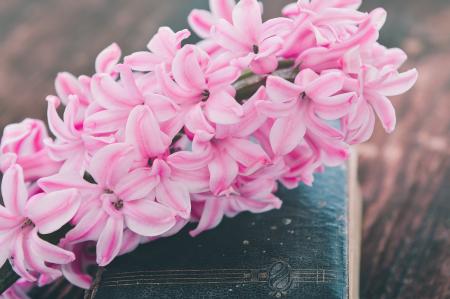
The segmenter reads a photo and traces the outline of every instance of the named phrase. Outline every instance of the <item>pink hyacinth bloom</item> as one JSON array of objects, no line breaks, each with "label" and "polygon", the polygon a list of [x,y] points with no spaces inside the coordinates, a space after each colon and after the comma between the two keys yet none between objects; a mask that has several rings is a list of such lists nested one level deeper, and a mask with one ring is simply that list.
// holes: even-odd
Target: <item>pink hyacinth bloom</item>
[{"label": "pink hyacinth bloom", "polygon": [[4,130],[0,146],[0,171],[5,172],[10,165],[16,163],[20,165],[23,169],[26,181],[33,181],[41,177],[51,175],[55,173],[59,170],[61,163],[53,161],[49,156],[49,152],[45,142],[49,137],[43,121],[32,119],[26,119],[20,123],[7,125]]},{"label": "pink hyacinth bloom", "polygon": [[38,234],[49,234],[54,232],[70,221],[76,212],[80,204],[77,192],[74,188],[50,193],[42,193],[35,195],[28,199],[28,193],[24,179],[22,168],[18,165],[13,165],[4,173],[1,188],[4,206],[0,206],[0,241],[2,245],[0,249],[0,266],[2,266],[8,258],[15,272],[28,281],[36,281],[36,276],[40,274],[55,278],[61,275],[60,271],[47,264],[67,264],[75,259],[74,254],[59,247],[42,240]]},{"label": "pink hyacinth bloom", "polygon": [[197,9],[192,10],[188,18],[188,22],[190,26],[197,35],[204,39],[210,37],[211,28],[214,26],[219,19],[224,19],[231,23],[232,21],[232,13],[233,9],[236,4],[235,0],[209,0],[210,12],[205,10]]},{"label": "pink hyacinth bloom", "polygon": [[339,131],[326,124],[320,117],[326,120],[336,120],[346,115],[352,102],[355,97],[355,93],[339,93],[343,87],[345,78],[342,73],[335,71],[329,72],[319,75],[309,69],[305,69],[298,74],[294,83],[289,82],[281,78],[273,76],[269,76],[267,80],[267,92],[272,102],[264,102],[259,105],[261,110],[276,119],[270,132],[270,142],[273,150],[276,155],[284,155],[290,152],[301,143],[307,131],[322,138],[322,146],[326,138],[330,138],[339,140],[343,138],[343,134]]},{"label": "pink hyacinth bloom", "polygon": [[257,113],[256,108],[256,102],[262,101],[266,96],[264,87],[262,87],[244,104],[243,108],[246,114],[239,123],[229,126],[217,126],[216,137],[205,140],[199,135],[194,138],[192,145],[192,151],[182,151],[172,154],[168,161],[172,167],[186,171],[195,171],[207,166],[209,173],[209,189],[215,196],[227,191],[239,174],[245,175],[249,175],[270,163],[270,159],[266,153],[259,144],[252,141],[247,138],[268,118]]},{"label": "pink hyacinth bloom", "polygon": [[277,57],[278,53],[283,46],[283,36],[288,33],[291,28],[292,22],[290,19],[282,18],[275,18],[263,23],[261,16],[262,11],[260,6],[256,0],[241,0],[234,8],[232,14],[232,24],[224,19],[220,19],[213,28],[211,34],[214,41],[227,50],[236,58],[236,63],[242,68],[250,67],[253,72],[261,74],[269,73],[275,70],[278,64]]},{"label": "pink hyacinth bloom", "polygon": [[238,190],[231,194],[219,196],[208,193],[197,194],[193,196],[193,203],[197,210],[201,210],[197,213],[200,214],[198,226],[194,230],[190,231],[191,236],[197,236],[202,232],[216,227],[221,221],[224,216],[233,217],[241,212],[248,211],[255,213],[260,213],[275,209],[279,209],[282,203],[280,199],[275,196],[273,192],[276,188],[276,183],[274,180],[264,179],[251,180],[247,181],[244,179],[239,180],[235,189]]},{"label": "pink hyacinth bloom", "polygon": [[115,68],[118,69],[120,74],[120,81],[116,81],[111,76],[104,74],[97,74],[92,78],[91,87],[92,95],[95,102],[99,107],[97,110],[86,117],[84,125],[87,132],[96,135],[100,135],[116,133],[124,130],[129,116],[134,107],[144,104],[154,111],[157,111],[156,115],[158,122],[164,122],[176,116],[178,108],[174,102],[165,96],[151,92],[144,94],[138,86],[137,79],[128,65],[119,65]]},{"label": "pink hyacinth bloom", "polygon": [[75,226],[66,236],[62,244],[72,244],[92,240],[97,240],[97,264],[106,266],[120,252],[124,245],[124,232],[126,228],[137,234],[144,236],[157,236],[167,231],[175,225],[176,221],[174,211],[165,205],[155,201],[153,191],[158,182],[156,178],[141,175],[145,170],[141,169],[131,170],[132,165],[135,158],[132,147],[122,143],[116,143],[103,148],[94,155],[89,166],[88,170],[97,184],[91,184],[85,181],[77,180],[76,175],[61,174],[40,180],[39,183],[44,190],[63,189],[72,186],[76,187],[85,198],[84,202],[75,220]]},{"label": "pink hyacinth bloom", "polygon": [[75,254],[76,260],[72,262],[67,264],[61,265],[61,271],[64,277],[72,284],[81,288],[88,289],[91,285],[92,281],[92,277],[87,273],[87,268],[92,265],[95,265],[95,256],[93,248],[95,248],[95,242],[82,242],[84,243],[72,244],[66,244],[65,249],[69,250]]},{"label": "pink hyacinth bloom", "polygon": [[184,121],[187,129],[195,134],[197,130],[214,133],[207,121],[218,124],[230,124],[237,123],[243,114],[242,108],[233,97],[234,90],[231,84],[238,78],[240,74],[239,70],[235,67],[228,65],[228,61],[224,59],[211,59],[207,53],[195,46],[191,45],[187,45],[177,52],[172,65],[172,74],[171,75],[161,66],[156,69],[156,73],[162,92],[181,106],[182,111],[180,116],[184,116]]},{"label": "pink hyacinth bloom", "polygon": [[86,133],[82,122],[76,121],[80,109],[82,109],[78,97],[70,94],[62,120],[57,113],[57,108],[60,103],[59,97],[51,96],[47,96],[48,106],[47,113],[48,123],[51,131],[58,138],[53,142],[46,142],[48,148],[49,154],[54,161],[62,161],[64,163],[60,171],[69,172],[78,171],[82,176],[88,164],[92,154],[102,147],[115,141],[114,137],[97,137]]},{"label": "pink hyacinth bloom", "polygon": [[[355,104],[349,112],[349,114],[343,121],[346,130],[347,140],[351,144],[364,142],[370,138],[374,129],[375,117],[375,112],[380,120],[386,132],[390,133],[394,130],[396,123],[395,109],[387,96],[392,96],[399,95],[406,92],[414,85],[418,77],[417,69],[412,69],[402,73],[398,73],[397,69],[404,60],[405,56],[403,52],[399,51],[389,51],[384,48],[385,58],[385,65],[376,67],[366,63],[366,58],[361,56],[360,49],[356,48],[346,53],[343,59],[344,70],[353,75],[358,75],[355,79],[350,77],[346,79],[345,89],[354,90],[359,96]],[[374,50],[381,50],[377,48]]]},{"label": "pink hyacinth bloom", "polygon": [[190,36],[190,32],[185,29],[175,33],[169,27],[161,27],[147,45],[147,47],[150,52],[143,51],[134,53],[124,58],[124,63],[130,66],[133,70],[145,72],[148,71],[152,71],[159,65],[165,63],[170,64],[178,51],[181,47],[181,42]]},{"label": "pink hyacinth bloom", "polygon": [[156,200],[170,207],[177,212],[180,217],[187,219],[190,213],[190,201],[188,188],[174,177],[172,168],[167,164],[166,160],[172,159],[167,154],[171,140],[160,130],[155,117],[151,110],[145,106],[138,106],[132,111],[128,120],[125,139],[128,144],[132,145],[135,150],[135,159],[139,165],[144,167],[137,174],[144,181],[155,182],[154,187],[154,196],[156,196]]}]

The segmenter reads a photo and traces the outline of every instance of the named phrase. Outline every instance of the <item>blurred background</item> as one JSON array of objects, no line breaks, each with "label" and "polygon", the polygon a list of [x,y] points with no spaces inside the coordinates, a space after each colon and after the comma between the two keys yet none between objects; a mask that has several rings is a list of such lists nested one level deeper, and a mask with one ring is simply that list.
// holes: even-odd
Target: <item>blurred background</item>
[{"label": "blurred background", "polygon": [[[414,89],[404,96],[392,98],[398,114],[398,127],[394,134],[387,136],[378,123],[374,139],[360,147],[359,177],[364,196],[364,215],[362,253],[361,298],[450,298],[450,40],[450,0],[366,0],[361,10],[366,11],[382,5],[388,12],[388,20],[381,34],[381,42],[387,46],[404,48],[410,58],[404,68],[417,67],[421,76]],[[192,7],[207,8],[207,0],[184,1],[168,0],[39,0],[0,0],[0,130],[8,123],[20,121],[26,117],[45,118],[46,105],[45,96],[54,93],[53,81],[58,71],[68,71],[77,75],[93,73],[96,54],[114,41],[120,45],[124,54],[143,49],[159,26],[168,25],[175,29],[186,28],[186,17]],[[266,0],[264,5],[265,18],[279,16],[281,7],[292,1],[280,0]]]}]

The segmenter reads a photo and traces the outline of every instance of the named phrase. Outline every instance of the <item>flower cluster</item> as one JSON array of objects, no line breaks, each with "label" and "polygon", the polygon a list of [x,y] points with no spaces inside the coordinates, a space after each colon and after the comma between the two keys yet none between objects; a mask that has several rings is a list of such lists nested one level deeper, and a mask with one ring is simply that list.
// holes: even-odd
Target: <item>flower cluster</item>
[{"label": "flower cluster", "polygon": [[[396,121],[394,108],[387,96],[399,95],[412,87],[418,77],[415,69],[401,73],[397,71],[407,58],[401,49],[389,49],[376,42],[385,18],[385,10],[377,9],[369,13],[358,12],[359,0],[300,0],[285,7],[283,16],[262,22],[262,4],[254,0],[210,0],[211,11],[193,10],[188,19],[190,26],[203,40],[196,44],[182,44],[191,33],[187,30],[175,32],[166,27],[160,28],[147,45],[148,50],[134,53],[121,60],[121,49],[114,43],[96,57],[94,75],[76,77],[68,73],[58,73],[55,84],[57,96],[48,96],[48,126],[55,139],[50,138],[42,121],[28,119],[6,127],[1,142],[0,169],[4,173],[1,189],[4,205],[0,207],[0,266],[9,260],[13,268],[23,279],[43,285],[62,275],[76,285],[88,289],[91,279],[84,271],[90,260],[84,253],[86,246],[96,246],[96,264],[103,266],[142,243],[175,234],[189,221],[198,221],[197,227],[189,233],[193,236],[218,225],[224,216],[231,217],[243,211],[257,213],[279,208],[282,201],[274,194],[279,183],[294,189],[299,183],[312,184],[314,173],[343,163],[349,155],[349,146],[366,141],[372,134],[377,116],[387,133],[394,131]],[[62,229],[67,231],[57,245],[47,242],[45,237]]]}]

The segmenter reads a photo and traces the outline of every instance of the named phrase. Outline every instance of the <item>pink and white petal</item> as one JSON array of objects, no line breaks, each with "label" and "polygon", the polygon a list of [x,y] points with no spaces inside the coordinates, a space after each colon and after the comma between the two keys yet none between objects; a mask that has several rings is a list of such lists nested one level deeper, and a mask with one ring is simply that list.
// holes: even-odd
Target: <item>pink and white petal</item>
[{"label": "pink and white petal", "polygon": [[67,104],[69,95],[78,95],[81,99],[84,97],[80,97],[83,93],[81,87],[81,86],[76,77],[71,74],[67,72],[62,72],[57,74],[57,76],[55,80],[55,87],[57,94],[61,99],[64,104]]},{"label": "pink and white petal", "polygon": [[188,17],[188,21],[189,25],[194,32],[201,38],[205,38],[209,37],[210,32],[211,28],[215,21],[214,17],[213,17],[209,11],[198,9],[193,9],[189,15]]},{"label": "pink and white petal", "polygon": [[124,60],[124,64],[128,65],[132,69],[136,71],[146,72],[149,71],[153,71],[157,65],[163,62],[161,58],[154,54],[149,52],[144,51],[141,51],[133,53],[130,55],[125,57]]},{"label": "pink and white petal", "polygon": [[14,229],[15,228],[19,228],[23,222],[24,218],[20,216],[15,215],[10,211],[4,207],[0,205],[0,235],[4,234]]},{"label": "pink and white petal", "polygon": [[189,193],[186,187],[180,183],[173,181],[169,179],[163,179],[156,189],[156,198],[158,202],[175,210],[180,217],[186,219],[190,216],[191,206],[190,198]]},{"label": "pink and white petal", "polygon": [[31,219],[38,229],[41,234],[48,234],[57,230],[70,221],[77,211],[80,205],[80,193],[75,189],[68,189],[45,194],[38,194],[29,199],[25,208],[27,217]]},{"label": "pink and white petal", "polygon": [[91,92],[94,99],[97,104],[106,109],[128,109],[132,106],[133,102],[130,103],[129,97],[121,85],[117,82],[111,77],[103,73],[94,75],[91,80]]},{"label": "pink and white petal", "polygon": [[152,111],[156,112],[155,116],[159,122],[163,122],[176,117],[180,109],[178,105],[169,98],[158,94],[153,93],[145,95],[145,104],[149,106]]},{"label": "pink and white petal", "polygon": [[152,192],[159,182],[159,177],[155,176],[150,173],[150,169],[146,168],[138,168],[125,175],[117,184],[114,189],[115,194],[120,198],[126,201],[138,200],[146,197]]},{"label": "pink and white petal", "polygon": [[222,88],[230,85],[238,79],[241,74],[241,71],[236,67],[231,66],[227,66],[219,69],[213,72],[208,75],[208,86],[210,91],[213,92]]},{"label": "pink and white petal", "polygon": [[50,263],[59,264],[66,264],[71,262],[75,260],[75,255],[71,252],[60,247],[47,242],[43,240],[39,237],[37,233],[30,232],[30,234],[32,249],[38,257],[39,256],[42,260]]},{"label": "pink and white petal", "polygon": [[270,143],[272,148],[275,155],[283,155],[287,154],[293,150],[302,141],[306,131],[305,121],[301,114],[296,113],[291,116],[277,119],[271,129],[270,134]]},{"label": "pink and white petal", "polygon": [[108,145],[96,152],[92,158],[88,168],[88,171],[99,185],[104,188],[112,188],[118,180],[127,173],[131,167],[133,162],[137,158],[133,154],[133,147],[128,144],[122,143],[117,143]]},{"label": "pink and white petal", "polygon": [[97,73],[106,73],[113,76],[116,75],[114,71],[115,66],[116,66],[120,59],[121,55],[121,50],[119,46],[115,43],[113,43],[100,52],[96,58],[95,63],[95,69]]},{"label": "pink and white petal", "polygon": [[193,107],[186,113],[184,121],[185,123],[185,127],[192,133],[202,140],[207,141],[214,137],[215,129],[212,125],[206,118],[202,109],[202,104],[198,103]]},{"label": "pink and white petal", "polygon": [[168,27],[160,27],[157,32],[149,42],[146,47],[152,52],[166,60],[172,59],[176,52],[180,47],[181,41],[189,37],[191,33],[186,29],[179,31],[175,33]]},{"label": "pink and white petal", "polygon": [[269,56],[263,57],[256,59],[253,60],[250,64],[250,69],[256,74],[268,74],[276,70],[276,69],[278,65],[278,60],[275,55],[271,55]]},{"label": "pink and white petal", "polygon": [[219,18],[222,18],[226,20],[231,22],[232,20],[232,13],[233,9],[236,4],[235,0],[209,0],[209,6],[211,11],[213,15]]},{"label": "pink and white petal", "polygon": [[7,234],[4,233],[0,234],[0,244],[7,244],[9,245],[4,245],[0,247],[0,267],[1,269],[6,262],[11,256],[13,246],[15,243],[15,236],[11,236],[11,234]]},{"label": "pink and white petal", "polygon": [[193,237],[195,237],[204,231],[212,229],[218,225],[221,221],[224,215],[223,206],[226,200],[212,196],[206,200],[198,225],[195,229],[190,231],[189,234]]},{"label": "pink and white petal", "polygon": [[75,226],[75,227],[68,232],[65,237],[60,243],[68,244],[77,243],[92,240],[97,241],[107,221],[108,217],[106,213],[97,207],[92,207],[92,209],[86,212]]},{"label": "pink and white petal", "polygon": [[71,263],[65,264],[61,266],[61,271],[65,279],[66,279],[72,284],[80,288],[85,289],[89,289],[92,283],[92,277],[89,275],[83,272],[83,269],[81,268],[81,264],[78,260]]},{"label": "pink and white petal", "polygon": [[263,101],[256,103],[256,107],[258,111],[262,114],[272,118],[280,118],[289,116],[292,112],[292,109],[296,109],[297,103],[298,105],[297,100],[293,100],[282,103],[284,102],[275,103],[277,102],[267,101]]},{"label": "pink and white petal", "polygon": [[198,98],[198,91],[189,89],[187,90],[182,89],[176,82],[174,82],[165,69],[163,65],[156,66],[155,72],[159,86],[165,95],[169,97],[179,104],[188,101]]},{"label": "pink and white petal", "polygon": [[98,185],[90,183],[83,179],[78,173],[74,172],[69,173],[68,172],[64,173],[60,173],[50,176],[38,179],[38,185],[44,192],[48,193],[62,190],[66,189],[75,188],[81,192],[95,192],[99,190]]},{"label": "pink and white petal", "polygon": [[395,109],[392,104],[390,100],[386,97],[375,92],[368,95],[368,100],[378,116],[384,128],[387,133],[391,133],[394,131],[396,124],[396,118]]},{"label": "pink and white petal", "polygon": [[228,188],[232,184],[236,178],[238,174],[238,165],[235,160],[225,153],[221,152],[217,152],[213,160],[209,163],[208,167],[210,174],[210,188],[213,194],[217,195]]},{"label": "pink and white petal", "polygon": [[237,54],[245,54],[251,50],[252,44],[249,39],[240,32],[235,29],[229,22],[221,18],[211,30],[211,37],[220,45],[224,48]]},{"label": "pink and white petal", "polygon": [[253,44],[257,44],[259,37],[261,33],[262,25],[261,8],[256,0],[240,0],[234,8],[232,13],[232,17],[234,26],[240,30],[245,37]]},{"label": "pink and white petal", "polygon": [[205,192],[209,190],[209,173],[208,168],[204,167],[204,168],[193,170],[180,170],[172,167],[171,177],[174,180],[182,184],[187,187],[190,193],[198,193]]},{"label": "pink and white petal", "polygon": [[140,244],[142,237],[129,229],[125,229],[124,232],[122,242],[122,246],[118,254],[118,256],[134,251]]},{"label": "pink and white petal", "polygon": [[266,89],[268,97],[274,102],[279,103],[286,102],[293,99],[297,99],[300,95],[302,91],[303,91],[301,87],[282,78],[277,76],[268,76],[266,85]]},{"label": "pink and white petal", "polygon": [[270,159],[266,153],[259,144],[252,142],[249,140],[241,138],[230,138],[225,141],[225,149],[230,156],[236,161],[246,167],[255,170],[270,162]]},{"label": "pink and white petal", "polygon": [[26,246],[24,238],[25,238],[24,233],[19,233],[16,237],[13,252],[13,259],[10,259],[11,264],[14,271],[24,279],[28,281],[32,282],[36,281],[36,277],[31,274],[28,270],[25,260],[25,254],[24,249],[25,251]]},{"label": "pink and white petal", "polygon": [[411,89],[416,82],[418,78],[418,73],[416,69],[411,69],[411,70],[392,76],[384,82],[383,82],[378,86],[376,87],[376,91],[385,96],[394,96],[402,94]]},{"label": "pink and white petal", "polygon": [[56,110],[60,104],[60,100],[54,96],[48,96],[46,99],[48,103],[47,114],[48,121],[49,127],[53,134],[57,137],[62,140],[76,140],[78,136],[74,136],[70,130],[65,122],[61,120]]},{"label": "pink and white petal", "polygon": [[224,125],[237,123],[243,115],[243,109],[241,105],[230,95],[223,91],[211,94],[206,104],[204,109],[205,113],[209,120],[218,124],[222,124]]},{"label": "pink and white petal", "polygon": [[142,105],[140,106],[136,106],[130,113],[126,127],[125,135],[126,142],[134,146],[143,158],[148,158],[157,156],[165,152],[170,144],[170,140],[167,135],[162,132],[155,116],[148,106]]},{"label": "pink and white petal", "polygon": [[293,24],[293,20],[287,18],[277,17],[279,18],[274,18],[268,20],[262,24],[260,40],[264,40],[273,36],[278,35],[278,36],[283,35],[289,32],[292,28]]},{"label": "pink and white petal", "polygon": [[201,49],[196,47],[192,45],[185,45],[181,50],[177,52],[172,64],[172,73],[175,80],[183,89],[190,90],[196,90],[201,92],[207,88],[205,77],[202,69],[200,63],[202,63],[205,58],[206,54]]},{"label": "pink and white petal", "polygon": [[157,236],[164,233],[173,227],[176,223],[175,215],[176,215],[175,211],[161,204],[151,200],[143,199],[126,203],[123,210],[126,224],[129,229],[138,234],[144,236]]},{"label": "pink and white petal", "polygon": [[197,170],[201,168],[206,167],[213,156],[212,150],[208,147],[206,151],[197,151],[193,152],[189,151],[180,151],[172,154],[167,158],[167,162],[174,168],[182,170]]},{"label": "pink and white petal", "polygon": [[92,114],[86,117],[84,125],[87,131],[99,134],[114,133],[124,128],[125,128],[127,120],[130,110],[126,109],[119,109],[115,110],[102,110],[98,112]]},{"label": "pink and white petal", "polygon": [[324,98],[332,95],[336,93],[341,90],[344,84],[345,78],[343,74],[336,72],[330,72],[322,75],[317,79],[310,83],[309,85],[305,86],[305,91],[308,96],[313,99]]},{"label": "pink and white petal", "polygon": [[98,266],[105,266],[111,262],[115,258],[119,252],[122,245],[123,232],[124,228],[124,221],[122,217],[109,217],[98,240],[96,247],[97,258],[96,259]]},{"label": "pink and white petal", "polygon": [[8,168],[8,169],[4,174],[1,184],[1,191],[3,199],[4,204],[7,210],[13,214],[19,216],[23,216],[25,212],[25,208],[26,202],[28,198],[28,194],[26,186],[24,180],[24,176],[22,168],[16,164]]}]

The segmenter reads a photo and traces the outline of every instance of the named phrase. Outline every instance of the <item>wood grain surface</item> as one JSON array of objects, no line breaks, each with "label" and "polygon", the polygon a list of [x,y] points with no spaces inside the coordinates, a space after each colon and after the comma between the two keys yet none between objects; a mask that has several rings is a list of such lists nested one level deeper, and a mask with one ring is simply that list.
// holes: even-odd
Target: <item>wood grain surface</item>
[{"label": "wood grain surface", "polygon": [[[392,99],[398,112],[398,128],[394,134],[387,136],[378,124],[373,140],[359,147],[360,165],[359,175],[364,197],[364,228],[362,249],[361,298],[450,298],[450,41],[450,1],[443,0],[366,0],[364,10],[382,6],[388,10],[388,21],[382,32],[381,41],[388,46],[404,48],[410,57],[407,67],[416,66],[420,73],[419,81],[414,89],[406,95]],[[44,118],[46,106],[44,99],[47,94],[53,93],[53,80],[58,71],[68,71],[77,74],[92,73],[95,55],[114,40],[121,46],[125,54],[144,48],[149,38],[160,25],[170,25],[176,29],[186,26],[185,18],[190,8],[207,6],[207,0],[186,1],[162,0],[43,0],[39,1],[19,0],[0,0],[0,130],[8,123],[19,121],[26,117]],[[283,0],[265,1],[265,17],[277,16],[281,7],[289,1]],[[61,296],[82,296],[80,290],[61,285]],[[55,293],[56,286],[46,292]]]}]

